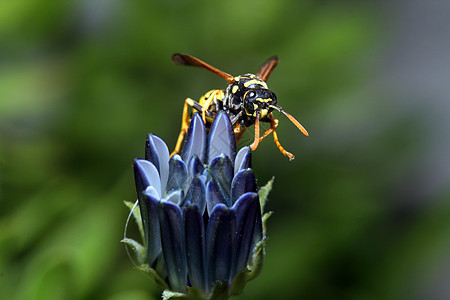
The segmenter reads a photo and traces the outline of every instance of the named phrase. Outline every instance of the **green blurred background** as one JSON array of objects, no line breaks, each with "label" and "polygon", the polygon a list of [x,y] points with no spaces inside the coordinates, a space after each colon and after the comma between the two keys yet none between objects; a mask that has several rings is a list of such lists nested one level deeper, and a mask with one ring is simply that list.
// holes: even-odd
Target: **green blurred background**
[{"label": "green blurred background", "polygon": [[[276,177],[268,208],[276,212],[270,219],[265,267],[261,276],[249,284],[238,299],[450,299],[450,216],[449,135],[450,5],[447,1],[335,1],[317,0],[225,1],[77,0],[15,0],[0,3],[0,299],[158,299],[160,290],[148,277],[134,269],[121,242],[127,210],[121,201],[135,199],[131,159],[143,156],[146,132],[157,133],[173,150],[179,129],[184,98],[198,99],[206,90],[226,87],[226,81],[201,69],[173,66],[169,57],[176,52],[190,53],[233,75],[256,71],[267,58],[277,53],[281,61],[269,79],[269,87],[277,93],[279,103],[311,132],[307,139],[281,114],[278,132],[282,145],[297,156],[293,163],[281,155],[270,137],[254,152],[254,168],[261,185]],[[252,141],[251,131],[243,141]]]}]

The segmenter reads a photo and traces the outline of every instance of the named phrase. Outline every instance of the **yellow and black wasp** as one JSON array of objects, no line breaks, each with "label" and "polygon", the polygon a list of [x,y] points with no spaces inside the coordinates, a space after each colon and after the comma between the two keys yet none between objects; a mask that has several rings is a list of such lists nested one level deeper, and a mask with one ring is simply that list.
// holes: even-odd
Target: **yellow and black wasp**
[{"label": "yellow and black wasp", "polygon": [[[236,141],[239,141],[248,126],[255,125],[255,134],[253,143],[250,146],[252,150],[255,150],[260,142],[272,132],[274,141],[281,153],[289,157],[290,161],[294,159],[294,155],[286,151],[281,145],[278,139],[275,129],[277,128],[279,121],[273,117],[272,111],[276,110],[287,116],[305,136],[309,135],[303,126],[292,116],[277,105],[277,98],[274,92],[268,89],[266,82],[272,71],[278,63],[278,58],[275,56],[267,60],[259,69],[256,75],[252,74],[239,75],[235,77],[212,66],[190,55],[177,53],[172,56],[172,60],[174,64],[200,67],[212,72],[228,81],[229,85],[225,90],[216,89],[209,91],[200,98],[197,102],[188,97],[185,101],[183,112],[181,129],[176,146],[172,154],[179,153],[183,139],[188,129],[189,123],[189,117],[188,108],[191,107],[202,114],[203,120],[208,127],[211,124],[218,112],[223,111],[229,116],[235,132],[237,134]],[[270,124],[270,128],[265,131],[260,137],[260,122],[266,122]]]}]

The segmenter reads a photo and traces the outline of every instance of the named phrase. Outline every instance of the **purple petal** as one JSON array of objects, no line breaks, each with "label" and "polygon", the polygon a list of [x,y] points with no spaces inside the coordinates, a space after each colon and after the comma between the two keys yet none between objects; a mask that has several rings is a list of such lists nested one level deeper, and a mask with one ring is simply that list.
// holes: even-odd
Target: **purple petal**
[{"label": "purple petal", "polygon": [[190,204],[198,206],[202,214],[203,214],[206,205],[205,190],[206,190],[204,181],[203,180],[198,174],[192,181],[188,191],[187,190],[186,196],[183,202],[183,203]]},{"label": "purple petal", "polygon": [[159,162],[159,167],[157,168],[159,172],[161,181],[161,191],[163,192],[165,191],[168,177],[169,169],[169,151],[167,146],[163,140],[157,136],[156,135],[152,135],[152,140],[155,148],[158,154]]},{"label": "purple petal", "polygon": [[148,134],[147,136],[145,150],[145,159],[149,161],[159,170],[159,157],[158,152],[154,143],[153,137],[155,136],[152,134]]},{"label": "purple petal", "polygon": [[220,112],[216,117],[211,127],[208,138],[208,156],[208,165],[214,158],[223,154],[228,157],[234,162],[236,154],[236,144],[234,132],[229,118],[225,112]]},{"label": "purple petal", "polygon": [[217,204],[212,212],[208,223],[206,235],[206,252],[209,280],[209,287],[217,281],[228,281],[230,277],[231,267],[232,266],[233,250],[235,245],[236,229],[236,220],[234,212],[224,204]]},{"label": "purple petal", "polygon": [[195,113],[191,119],[186,138],[182,153],[182,157],[184,162],[188,163],[193,156],[197,155],[202,162],[205,160],[206,146],[206,141],[207,135],[205,126],[201,117],[198,113]]},{"label": "purple petal", "polygon": [[185,242],[184,223],[181,210],[178,206],[170,202],[160,202],[158,208],[160,224],[161,237],[161,241],[165,263],[166,264],[167,274],[171,290],[183,292],[186,290],[187,278],[186,256],[185,249]]},{"label": "purple petal", "polygon": [[179,155],[174,155],[170,158],[169,165],[169,170],[168,181],[166,189],[168,192],[174,189],[185,189],[187,183],[188,177],[188,173],[187,168],[185,164]]},{"label": "purple petal", "polygon": [[205,242],[205,232],[202,214],[198,206],[189,204],[183,208],[183,211],[185,224],[186,252],[188,272],[192,286],[202,291],[205,291],[207,286],[206,283],[207,278],[205,255],[206,257]]},{"label": "purple petal", "polygon": [[215,179],[218,184],[220,189],[229,205],[231,206],[230,196],[231,188],[231,184],[233,177],[234,172],[232,162],[228,157],[222,154],[220,156],[213,159],[210,164],[209,169],[208,175]]},{"label": "purple petal", "polygon": [[152,196],[157,199],[159,199],[159,197],[158,193],[154,187],[150,185],[148,186],[147,187],[144,192],[145,193]]},{"label": "purple petal", "polygon": [[184,193],[182,189],[175,189],[177,190],[173,190],[167,193],[165,197],[164,197],[162,201],[170,202],[174,204],[179,205],[183,199],[184,197]]},{"label": "purple petal", "polygon": [[203,164],[196,154],[193,156],[192,156],[188,164],[188,172],[191,177],[195,177],[198,174],[202,174],[204,170],[204,168]]},{"label": "purple petal", "polygon": [[151,195],[144,193],[142,198],[139,202],[145,237],[145,244],[147,248],[147,264],[152,265],[160,253],[161,251],[161,245],[160,230],[158,214],[158,205],[159,201]]},{"label": "purple petal", "polygon": [[207,183],[206,188],[206,203],[208,214],[210,216],[215,206],[219,204],[223,204],[228,206],[228,204],[222,193],[221,193],[219,188],[218,185],[215,180],[212,180]]},{"label": "purple petal", "polygon": [[230,275],[230,280],[232,280],[236,274],[243,270],[246,266],[252,249],[253,249],[253,239],[256,227],[261,224],[261,215],[260,211],[259,198],[257,193],[246,193],[238,199],[232,209],[236,216],[236,242],[234,250],[232,273]]},{"label": "purple petal", "polygon": [[134,164],[134,168],[136,188],[138,193],[138,199],[141,193],[150,185],[154,187],[158,193],[160,199],[161,195],[161,183],[160,179],[159,174],[156,168],[153,164],[146,160],[140,159],[135,159]]},{"label": "purple petal", "polygon": [[231,200],[233,205],[239,197],[244,194],[248,192],[252,192],[257,193],[257,188],[256,179],[254,173],[252,169],[248,168],[240,171],[234,176],[231,186]]},{"label": "purple petal", "polygon": [[250,147],[246,146],[242,148],[241,148],[237,154],[236,157],[234,167],[234,174],[237,174],[240,170],[244,169],[251,168],[251,154]]}]

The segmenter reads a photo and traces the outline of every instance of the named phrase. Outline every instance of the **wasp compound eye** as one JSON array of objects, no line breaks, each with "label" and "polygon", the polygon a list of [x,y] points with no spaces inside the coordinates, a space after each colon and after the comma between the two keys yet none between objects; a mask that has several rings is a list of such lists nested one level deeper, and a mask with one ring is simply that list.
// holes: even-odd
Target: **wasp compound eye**
[{"label": "wasp compound eye", "polygon": [[254,114],[255,108],[253,104],[253,102],[247,101],[246,102],[245,100],[244,105],[247,115],[253,116]]},{"label": "wasp compound eye", "polygon": [[269,97],[271,100],[270,99],[269,104],[273,105],[277,103],[277,98],[276,94],[272,91],[269,90]]},{"label": "wasp compound eye", "polygon": [[247,94],[246,98],[249,98],[250,99],[255,97],[256,95],[257,94],[253,91],[251,91]]}]

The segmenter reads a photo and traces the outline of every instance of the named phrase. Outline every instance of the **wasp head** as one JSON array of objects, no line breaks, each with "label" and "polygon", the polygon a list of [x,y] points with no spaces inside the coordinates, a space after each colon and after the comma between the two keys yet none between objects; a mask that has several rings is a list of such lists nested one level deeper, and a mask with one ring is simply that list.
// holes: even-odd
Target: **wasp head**
[{"label": "wasp head", "polygon": [[252,117],[256,117],[259,111],[260,118],[263,118],[273,111],[273,105],[276,105],[277,101],[277,98],[274,92],[268,89],[258,88],[260,89],[249,89],[244,95],[243,100],[245,112],[247,116]]}]

